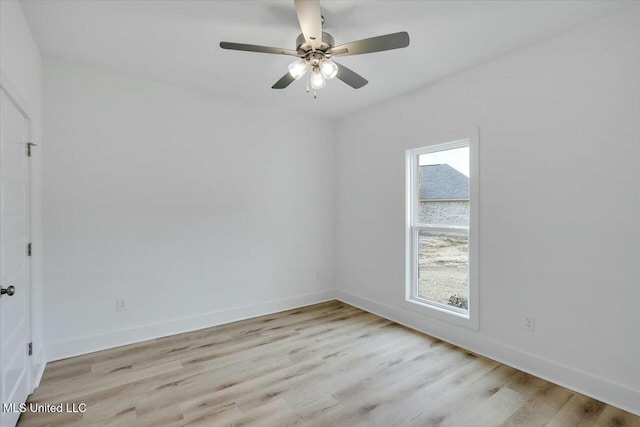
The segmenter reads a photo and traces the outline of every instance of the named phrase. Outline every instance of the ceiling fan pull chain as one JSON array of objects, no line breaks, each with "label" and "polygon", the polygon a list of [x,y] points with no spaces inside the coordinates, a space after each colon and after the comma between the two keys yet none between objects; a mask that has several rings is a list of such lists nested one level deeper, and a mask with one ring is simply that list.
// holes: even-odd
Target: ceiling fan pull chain
[{"label": "ceiling fan pull chain", "polygon": [[308,75],[306,81],[306,92],[309,93],[310,89],[310,85],[311,73],[307,73]]},{"label": "ceiling fan pull chain", "polygon": [[314,89],[314,99],[317,99],[317,93]]}]

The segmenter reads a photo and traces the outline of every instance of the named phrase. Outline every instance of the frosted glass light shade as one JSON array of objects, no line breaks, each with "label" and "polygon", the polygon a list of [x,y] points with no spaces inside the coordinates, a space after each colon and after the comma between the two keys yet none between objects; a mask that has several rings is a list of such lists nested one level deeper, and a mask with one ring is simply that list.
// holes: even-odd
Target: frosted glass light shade
[{"label": "frosted glass light shade", "polygon": [[301,59],[292,63],[288,65],[289,72],[292,77],[297,80],[301,78],[307,71],[307,65],[305,61]]},{"label": "frosted glass light shade", "polygon": [[326,79],[330,79],[334,78],[337,74],[338,72],[338,68],[336,64],[332,61],[328,59],[324,59],[320,64],[320,70],[323,75]]},{"label": "frosted glass light shade", "polygon": [[322,73],[318,70],[314,70],[311,76],[310,83],[311,88],[315,90],[323,88],[326,86],[326,82],[325,78]]}]

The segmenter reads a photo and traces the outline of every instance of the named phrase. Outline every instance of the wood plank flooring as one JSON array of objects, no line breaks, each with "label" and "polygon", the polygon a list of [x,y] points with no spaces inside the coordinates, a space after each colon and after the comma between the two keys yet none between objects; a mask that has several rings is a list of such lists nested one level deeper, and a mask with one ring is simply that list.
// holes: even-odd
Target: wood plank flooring
[{"label": "wood plank flooring", "polygon": [[50,363],[46,369],[40,386],[30,398],[29,403],[50,404],[87,404],[85,413],[23,413],[19,421],[19,426],[270,426],[473,426],[640,426],[640,417],[636,416],[417,332],[340,302],[332,301],[316,305],[197,331],[135,344]]}]

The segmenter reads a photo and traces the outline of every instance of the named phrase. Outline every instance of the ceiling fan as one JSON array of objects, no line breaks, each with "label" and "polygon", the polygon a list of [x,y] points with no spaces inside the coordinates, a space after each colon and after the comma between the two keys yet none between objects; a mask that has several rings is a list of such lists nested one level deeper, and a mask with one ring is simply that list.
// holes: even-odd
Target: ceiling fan
[{"label": "ceiling fan", "polygon": [[292,50],[258,45],[220,41],[220,47],[225,49],[294,56],[300,58],[289,65],[289,71],[272,86],[273,89],[283,89],[308,73],[307,92],[312,88],[315,97],[316,90],[323,88],[326,84],[326,80],[336,77],[355,89],[359,89],[368,83],[366,79],[348,68],[333,61],[333,57],[364,54],[407,47],[409,43],[409,36],[407,32],[399,32],[356,41],[336,46],[333,37],[321,29],[324,19],[321,14],[319,0],[294,0],[296,12],[302,32],[296,39],[296,50]]}]

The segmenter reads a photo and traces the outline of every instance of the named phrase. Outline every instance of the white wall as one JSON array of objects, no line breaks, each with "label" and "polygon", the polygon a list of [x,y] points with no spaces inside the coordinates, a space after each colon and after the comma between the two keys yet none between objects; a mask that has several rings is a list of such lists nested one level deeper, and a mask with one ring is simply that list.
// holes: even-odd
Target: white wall
[{"label": "white wall", "polygon": [[[342,120],[339,127],[336,280],[340,298],[481,353],[640,414],[640,309],[640,14],[637,8],[551,39]],[[408,312],[403,308],[404,286],[405,150],[421,146],[441,134],[475,127],[480,128],[480,328],[477,332]],[[523,330],[523,314],[535,315],[535,333]]]},{"label": "white wall", "polygon": [[[332,296],[335,217],[335,128],[330,121],[273,109],[260,108],[227,98],[217,98],[184,89],[80,67],[44,61],[44,129],[48,142],[44,167],[45,293],[45,332],[50,360],[72,355],[325,300]],[[127,312],[116,312],[116,298],[127,299]]]},{"label": "white wall", "polygon": [[[42,94],[41,89],[41,57],[37,46],[18,2],[13,0],[1,0],[0,8],[0,83],[29,115],[31,130],[31,139],[41,147],[43,145],[41,127]],[[31,338],[34,348],[34,354],[32,358],[32,374],[34,382],[38,382],[44,367],[45,356],[43,350],[42,323],[42,157],[38,149],[31,160],[31,238],[33,246],[31,264]]]},{"label": "white wall", "polygon": [[[45,198],[45,333],[50,360],[323,300],[337,294],[341,299],[640,414],[640,341],[638,337],[640,290],[640,143],[640,68],[639,11],[635,12],[612,17],[465,72],[342,120],[336,130],[333,122],[277,110],[271,110],[151,82],[55,62],[44,63]],[[480,127],[481,328],[476,332],[404,311],[404,152],[444,133]],[[521,325],[523,313],[536,316],[536,332],[525,332]],[[116,297],[127,299],[128,311],[115,312]]]}]

